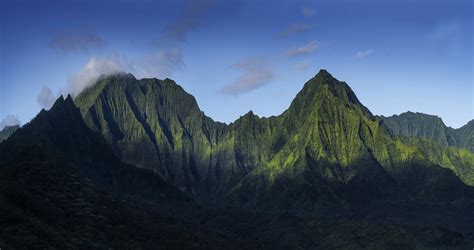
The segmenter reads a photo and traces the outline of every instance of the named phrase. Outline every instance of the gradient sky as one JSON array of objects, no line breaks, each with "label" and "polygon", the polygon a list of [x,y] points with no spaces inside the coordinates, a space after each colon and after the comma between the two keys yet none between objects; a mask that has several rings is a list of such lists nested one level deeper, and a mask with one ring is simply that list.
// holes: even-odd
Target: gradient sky
[{"label": "gradient sky", "polygon": [[231,122],[250,110],[261,116],[277,115],[283,112],[303,85],[322,68],[327,69],[333,76],[348,83],[360,99],[375,115],[398,114],[409,110],[438,115],[450,126],[457,128],[474,118],[473,61],[473,0],[396,0],[376,0],[268,1],[199,0],[193,1],[49,1],[1,0],[0,7],[0,126],[17,122],[26,123],[43,108],[48,108],[59,94],[68,93],[76,94],[98,75],[119,71],[131,72],[138,78],[147,77],[172,78],[196,98],[202,110],[209,116],[218,121]]}]

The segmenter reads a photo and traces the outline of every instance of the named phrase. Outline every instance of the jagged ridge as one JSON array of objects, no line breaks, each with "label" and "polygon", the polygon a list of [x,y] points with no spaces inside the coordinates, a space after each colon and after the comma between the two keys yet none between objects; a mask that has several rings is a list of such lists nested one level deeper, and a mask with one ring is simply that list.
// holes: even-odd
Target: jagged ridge
[{"label": "jagged ridge", "polygon": [[395,115],[388,117],[380,117],[386,124],[394,135],[413,137],[429,138],[444,146],[451,146],[465,148],[474,153],[474,120],[472,120],[462,127],[457,129],[455,129],[446,126],[440,117],[421,113],[407,112],[399,115]]},{"label": "jagged ridge", "polygon": [[[361,104],[348,85],[335,79],[326,70],[321,70],[315,77],[308,81],[287,110],[280,115],[268,118],[260,118],[250,112],[229,125],[215,122],[200,111],[195,99],[172,80],[143,79],[139,81],[130,75],[119,75],[100,79],[97,84],[79,95],[75,100],[89,127],[103,135],[123,160],[143,168],[151,169],[176,186],[200,199],[209,200],[221,197],[230,191],[234,192],[246,183],[252,185],[253,194],[266,189],[281,178],[293,179],[308,175],[308,170],[315,178],[310,183],[326,182],[355,185],[352,189],[362,193],[371,189],[369,197],[385,196],[396,188],[399,175],[411,165],[433,166],[439,164],[454,170],[466,183],[470,183],[472,168],[470,159],[462,168],[451,163],[465,159],[466,153],[453,153],[455,159],[446,164],[442,157],[431,157],[416,143],[410,143],[393,138],[386,126]],[[376,180],[371,186],[363,184]],[[443,147],[439,152],[446,152]]]}]

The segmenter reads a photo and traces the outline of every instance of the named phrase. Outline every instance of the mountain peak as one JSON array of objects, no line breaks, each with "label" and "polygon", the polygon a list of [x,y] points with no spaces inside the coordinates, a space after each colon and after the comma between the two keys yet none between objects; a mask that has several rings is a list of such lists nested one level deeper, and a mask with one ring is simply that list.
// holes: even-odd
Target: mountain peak
[{"label": "mountain peak", "polygon": [[349,89],[350,90],[349,86],[344,82],[342,82],[337,79],[330,74],[327,70],[323,69],[321,69],[315,76],[306,83],[302,91],[309,88],[313,88],[313,86],[325,85],[329,85],[331,90],[333,91],[337,91],[342,89],[345,90]]},{"label": "mountain peak", "polygon": [[254,116],[255,115],[253,111],[251,110],[247,112],[244,116]]},{"label": "mountain peak", "polygon": [[55,110],[59,109],[63,107],[75,107],[74,101],[73,100],[70,94],[69,93],[65,99],[63,95],[62,95],[56,100],[50,110],[52,111]]},{"label": "mountain peak", "polygon": [[320,70],[315,76],[315,78],[332,79],[334,79],[334,77],[325,69],[320,69]]},{"label": "mountain peak", "polygon": [[344,82],[340,81],[335,78],[325,69],[321,69],[313,78],[306,82],[302,90],[301,90],[293,101],[289,109],[300,109],[307,110],[302,113],[306,113],[314,109],[314,107],[324,99],[338,100],[339,101],[355,107],[360,107],[363,113],[369,117],[373,117],[370,111],[364,106],[360,102],[350,87]]},{"label": "mountain peak", "polygon": [[66,102],[73,103],[73,100],[70,94],[68,94],[65,100]]},{"label": "mountain peak", "polygon": [[65,100],[64,99],[63,95],[59,96],[52,106],[50,110],[51,110],[55,109],[63,104]]}]

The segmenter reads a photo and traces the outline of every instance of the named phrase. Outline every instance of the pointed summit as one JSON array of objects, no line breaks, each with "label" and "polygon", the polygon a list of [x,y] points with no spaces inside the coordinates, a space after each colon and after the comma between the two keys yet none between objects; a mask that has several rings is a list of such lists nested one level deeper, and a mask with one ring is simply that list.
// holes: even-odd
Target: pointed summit
[{"label": "pointed summit", "polygon": [[297,110],[309,110],[302,112],[307,114],[316,108],[321,106],[321,103],[325,100],[331,102],[343,103],[349,107],[359,109],[367,116],[372,118],[373,116],[369,110],[363,105],[360,102],[350,87],[344,82],[342,82],[333,77],[327,70],[321,69],[313,78],[306,82],[303,88],[294,99],[289,109],[289,110],[301,112]]},{"label": "pointed summit", "polygon": [[59,96],[57,100],[54,103],[50,109],[51,110],[52,110],[62,105],[63,105],[64,101],[64,98],[62,94],[61,96]]},{"label": "pointed summit", "polygon": [[67,102],[69,104],[74,104],[73,100],[70,94],[68,94],[67,99],[66,97],[65,102]]},{"label": "pointed summit", "polygon": [[82,117],[79,110],[75,105],[71,95],[68,94],[68,95],[65,100],[62,95],[56,100],[51,109],[47,112],[49,117],[53,117],[58,119],[58,121],[60,117],[68,117],[77,121],[79,121],[83,123],[82,118]]},{"label": "pointed summit", "polygon": [[[75,147],[79,147],[77,143],[69,143],[76,140],[88,140],[87,135],[88,128],[84,122],[79,110],[74,104],[70,95],[66,99],[61,95],[54,103],[50,110],[41,110],[34,119],[24,126],[11,136],[17,143],[26,144],[37,144],[41,145],[45,144],[52,145],[61,146],[70,150],[73,151]],[[60,134],[62,136],[56,136]]]},{"label": "pointed summit", "polygon": [[306,92],[312,92],[312,94],[316,94],[323,90],[324,86],[328,86],[329,90],[337,97],[343,96],[343,92],[352,92],[349,86],[344,82],[342,82],[333,77],[327,70],[321,69],[313,78],[306,82],[303,88],[299,93]]},{"label": "pointed summit", "polygon": [[334,77],[325,69],[320,69],[320,70],[315,76],[315,78],[328,79],[334,79]]}]

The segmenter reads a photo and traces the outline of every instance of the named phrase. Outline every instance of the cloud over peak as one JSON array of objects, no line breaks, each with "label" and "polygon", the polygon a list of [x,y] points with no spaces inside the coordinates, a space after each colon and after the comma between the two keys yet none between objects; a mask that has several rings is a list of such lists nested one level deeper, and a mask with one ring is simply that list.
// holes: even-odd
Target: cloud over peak
[{"label": "cloud over peak", "polygon": [[[100,77],[103,75],[108,75],[122,72],[131,73],[140,78],[150,78],[154,77],[161,78],[172,77],[175,71],[183,69],[185,65],[182,59],[182,52],[180,48],[173,47],[157,51],[151,55],[141,56],[134,58],[128,58],[115,53],[107,57],[91,57],[89,60],[79,72],[70,76],[66,92],[76,97],[81,91],[90,86]],[[44,89],[38,98],[38,103],[43,104],[48,103],[46,98],[42,97],[49,97],[51,93],[46,89]]]},{"label": "cloud over peak", "polygon": [[67,90],[71,95],[76,96],[84,89],[92,85],[99,77],[103,75],[107,75],[117,73],[124,70],[123,66],[118,55],[116,54],[106,58],[100,58],[94,57],[90,58],[82,70],[76,74],[70,76]]},{"label": "cloud over peak", "polygon": [[12,114],[7,114],[0,122],[0,130],[3,130],[5,126],[9,126],[20,125],[20,122],[17,116]]}]

